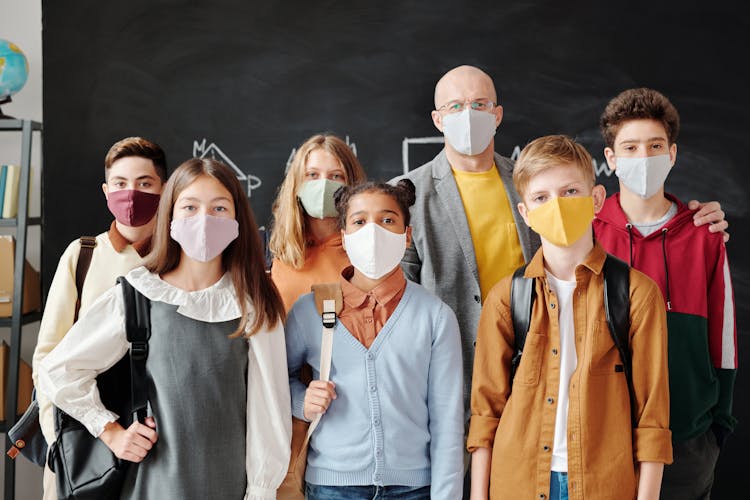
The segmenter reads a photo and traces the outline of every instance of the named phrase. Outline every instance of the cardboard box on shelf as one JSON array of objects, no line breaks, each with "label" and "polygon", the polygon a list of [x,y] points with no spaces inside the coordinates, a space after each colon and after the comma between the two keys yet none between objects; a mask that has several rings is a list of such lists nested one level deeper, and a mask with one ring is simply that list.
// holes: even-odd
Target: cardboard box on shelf
[{"label": "cardboard box on shelf", "polygon": [[[0,235],[0,317],[10,317],[12,313],[14,281],[14,271],[15,239],[10,235]],[[39,310],[41,303],[40,274],[27,262],[25,262],[23,297],[23,313]]]},{"label": "cardboard box on shelf", "polygon": [[[17,414],[22,415],[30,404],[33,386],[32,375],[32,369],[26,362],[20,360],[18,385]],[[5,420],[5,411],[6,391],[8,376],[8,369],[9,345],[4,341],[0,341],[0,375],[2,375],[2,382],[0,385],[0,420]]]}]

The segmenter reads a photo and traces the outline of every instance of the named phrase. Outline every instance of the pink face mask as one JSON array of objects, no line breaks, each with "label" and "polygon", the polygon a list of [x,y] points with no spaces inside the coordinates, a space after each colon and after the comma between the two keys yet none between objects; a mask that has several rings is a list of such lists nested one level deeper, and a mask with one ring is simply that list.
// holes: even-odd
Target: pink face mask
[{"label": "pink face mask", "polygon": [[239,234],[238,230],[239,224],[235,219],[198,214],[187,218],[179,219],[173,219],[171,223],[171,238],[178,242],[187,256],[197,261],[208,262],[221,254],[231,242],[237,238]]},{"label": "pink face mask", "polygon": [[155,215],[159,205],[160,195],[136,190],[119,190],[109,192],[107,198],[107,206],[118,222],[130,227],[138,227],[147,224]]}]

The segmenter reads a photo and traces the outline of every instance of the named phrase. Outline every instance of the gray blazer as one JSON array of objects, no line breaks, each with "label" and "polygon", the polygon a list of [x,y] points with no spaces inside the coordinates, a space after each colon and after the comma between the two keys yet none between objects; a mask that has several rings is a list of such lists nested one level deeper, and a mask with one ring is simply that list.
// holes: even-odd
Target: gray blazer
[{"label": "gray blazer", "polygon": [[[406,252],[402,262],[402,267],[408,279],[421,284],[439,297],[454,310],[460,325],[463,356],[465,391],[465,409],[469,410],[470,392],[477,327],[482,305],[476,258],[469,228],[461,198],[444,149],[433,160],[403,176],[393,179],[392,184],[403,178],[409,178],[416,186],[416,201],[411,210],[411,220],[413,244]],[[495,153],[494,159],[510,202],[525,260],[529,261],[540,244],[538,236],[527,227],[517,210],[517,205],[520,200],[513,186],[512,177],[513,162]]]}]

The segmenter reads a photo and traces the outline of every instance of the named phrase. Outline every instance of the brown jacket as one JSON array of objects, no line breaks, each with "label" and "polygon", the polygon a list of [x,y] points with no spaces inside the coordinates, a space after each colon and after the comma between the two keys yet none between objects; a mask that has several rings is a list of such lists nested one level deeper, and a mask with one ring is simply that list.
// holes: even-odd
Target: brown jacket
[{"label": "brown jacket", "polygon": [[[568,419],[568,464],[569,496],[571,500],[622,500],[635,498],[637,485],[636,462],[672,462],[669,410],[666,319],[661,293],[653,281],[635,269],[630,271],[630,344],[632,352],[633,382],[637,405],[637,423],[632,428],[628,388],[624,374],[614,369],[621,361],[608,330],[603,307],[603,277],[601,272],[606,254],[598,243],[575,270],[577,285],[573,300],[577,361],[577,367],[570,380]],[[560,369],[558,313],[556,296],[548,289],[541,248],[527,267],[525,276],[536,278],[536,298],[521,363],[515,378],[511,398],[509,384],[510,362],[514,352],[514,336],[510,314],[510,277],[505,278],[491,290],[483,307],[478,330],[472,389],[470,430],[467,445],[469,451],[482,447],[492,448],[490,499],[548,499],[550,482],[550,473]]]}]

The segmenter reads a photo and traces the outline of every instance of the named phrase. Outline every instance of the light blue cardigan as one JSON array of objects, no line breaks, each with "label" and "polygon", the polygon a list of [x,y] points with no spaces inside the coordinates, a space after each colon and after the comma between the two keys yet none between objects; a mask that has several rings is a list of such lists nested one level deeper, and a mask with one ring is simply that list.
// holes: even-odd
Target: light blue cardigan
[{"label": "light blue cardigan", "polygon": [[[310,440],[305,481],[319,485],[376,485],[431,486],[431,498],[455,500],[462,497],[464,428],[461,344],[458,323],[452,310],[439,299],[419,285],[409,281],[399,304],[368,350],[339,321],[335,327],[332,354],[331,379],[336,385],[337,399],[333,400]],[[303,404],[306,387],[299,380],[299,371],[305,362],[313,366],[313,379],[318,379],[322,323],[311,293],[300,297],[289,313],[286,325],[287,353],[294,417],[303,418]]]}]

